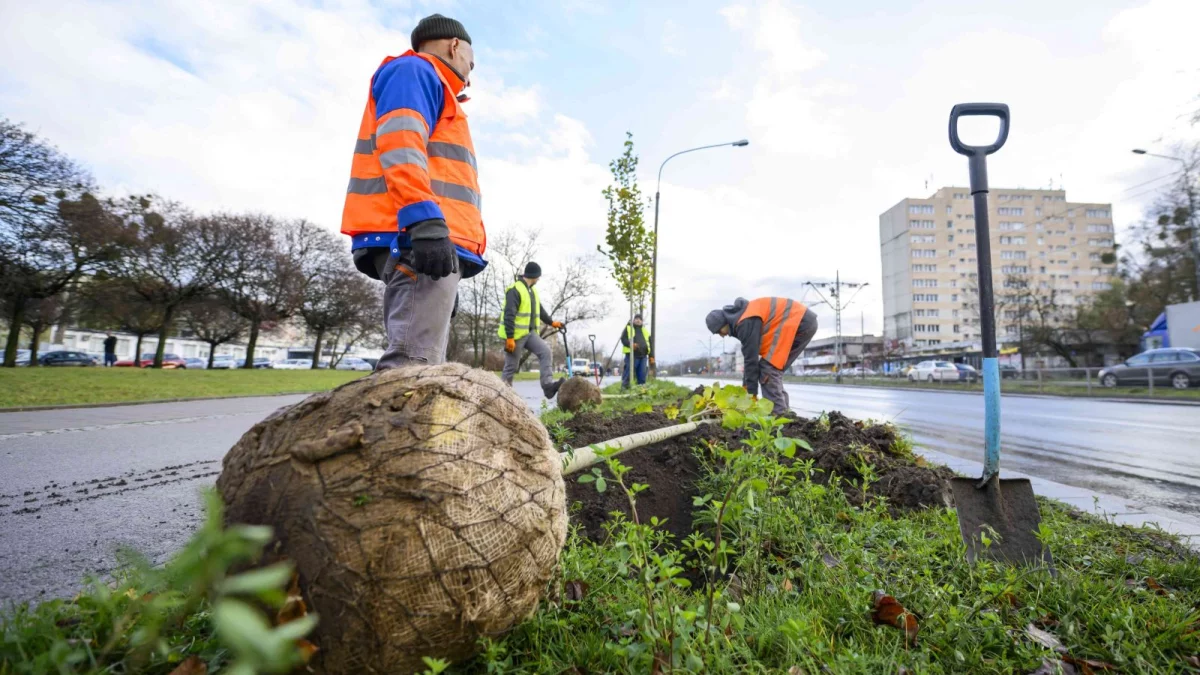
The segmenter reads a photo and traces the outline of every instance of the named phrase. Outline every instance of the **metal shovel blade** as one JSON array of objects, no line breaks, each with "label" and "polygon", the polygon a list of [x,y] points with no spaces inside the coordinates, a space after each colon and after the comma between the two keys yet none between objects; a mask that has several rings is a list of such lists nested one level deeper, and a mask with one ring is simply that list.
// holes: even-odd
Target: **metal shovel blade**
[{"label": "metal shovel blade", "polygon": [[[983,487],[978,487],[978,478],[954,478],[951,482],[959,520],[960,532],[967,547],[967,560],[973,564],[981,555],[994,560],[1019,565],[1050,565],[1052,561],[1049,551],[1036,536],[1042,520],[1030,481],[1026,479],[1000,479],[994,475]],[[986,545],[983,540],[984,536],[990,541]]]}]

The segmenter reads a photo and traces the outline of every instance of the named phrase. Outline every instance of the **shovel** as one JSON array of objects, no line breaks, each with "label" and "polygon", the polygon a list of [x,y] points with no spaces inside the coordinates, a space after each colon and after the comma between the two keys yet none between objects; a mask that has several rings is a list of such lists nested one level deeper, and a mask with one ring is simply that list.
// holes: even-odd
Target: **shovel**
[{"label": "shovel", "polygon": [[588,336],[591,343],[592,353],[593,358],[592,361],[592,367],[594,371],[597,386],[601,385],[602,377],[596,357],[595,344],[596,337],[594,334]]},{"label": "shovel", "polygon": [[[994,319],[993,287],[988,216],[986,157],[1000,149],[1006,141],[1009,128],[1009,107],[1004,103],[966,103],[953,106],[949,122],[950,144],[955,151],[969,158],[970,186],[974,207],[978,267],[979,311],[982,343],[985,416],[985,462],[981,479],[953,478],[952,485],[962,537],[967,547],[967,561],[974,563],[980,555],[994,560],[1017,564],[1051,564],[1050,553],[1036,535],[1042,520],[1029,479],[999,479],[1000,440],[1000,385]],[[998,137],[991,145],[975,146],[963,144],[958,135],[958,119],[964,116],[996,116],[1001,121]]]}]

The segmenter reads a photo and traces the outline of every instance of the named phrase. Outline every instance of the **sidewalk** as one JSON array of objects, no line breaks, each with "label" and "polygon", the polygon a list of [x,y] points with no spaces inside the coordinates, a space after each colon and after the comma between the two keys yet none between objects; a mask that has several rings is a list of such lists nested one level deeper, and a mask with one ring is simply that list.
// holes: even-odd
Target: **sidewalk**
[{"label": "sidewalk", "polygon": [[[1140,505],[1118,497],[1058,483],[1016,472],[1001,469],[1002,478],[1029,478],[1036,494],[1065,503],[1081,511],[1106,518],[1113,523],[1138,527],[1157,527],[1166,532],[1180,536],[1182,542],[1194,550],[1200,551],[1200,523],[1190,516],[1162,509],[1151,511]],[[964,476],[981,476],[983,468],[982,463],[957,457],[917,447],[913,450],[930,462],[943,465]]]}]

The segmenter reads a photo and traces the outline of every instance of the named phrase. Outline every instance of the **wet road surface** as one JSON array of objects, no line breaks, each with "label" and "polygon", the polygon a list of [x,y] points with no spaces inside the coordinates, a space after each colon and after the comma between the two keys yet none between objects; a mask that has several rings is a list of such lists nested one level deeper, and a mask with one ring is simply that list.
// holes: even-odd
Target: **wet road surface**
[{"label": "wet road surface", "polygon": [[[1200,406],[1111,402],[1079,399],[1006,396],[1001,401],[1001,470],[1007,469],[1187,514],[1200,514]],[[824,411],[838,410],[850,417],[893,421],[910,432],[918,445],[954,456],[982,462],[983,444],[983,399],[979,394],[930,392],[853,386],[788,384],[791,407],[804,416],[815,416]],[[679,383],[694,386],[703,380],[681,378]]]},{"label": "wet road surface", "polygon": [[[225,453],[251,426],[277,409],[304,400],[304,395],[295,395],[0,414],[0,608],[14,602],[74,595],[86,575],[105,575],[117,565],[117,550],[130,547],[158,564],[179,548],[204,518],[201,490],[214,484]],[[537,382],[517,382],[517,391],[537,410],[543,399]]]}]

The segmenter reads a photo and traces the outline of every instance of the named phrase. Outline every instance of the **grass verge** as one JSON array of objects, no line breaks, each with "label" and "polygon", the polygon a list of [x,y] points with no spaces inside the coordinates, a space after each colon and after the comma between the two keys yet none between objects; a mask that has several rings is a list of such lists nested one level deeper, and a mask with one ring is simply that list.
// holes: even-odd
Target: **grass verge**
[{"label": "grass verge", "polygon": [[[783,439],[774,420],[757,418],[741,447],[697,447],[705,466],[701,495],[694,500],[696,530],[683,541],[673,539],[660,521],[613,518],[606,542],[594,543],[572,530],[560,559],[559,571],[538,611],[509,635],[483,640],[481,656],[446,671],[458,673],[900,673],[1194,673],[1200,666],[1200,560],[1171,537],[1151,530],[1129,529],[1043,500],[1041,538],[1054,554],[1055,570],[1017,568],[989,561],[967,564],[954,510],[940,508],[899,514],[877,497],[852,502],[847,495],[873,481],[868,452],[861,453],[858,482],[819,481],[800,444]],[[23,606],[0,617],[0,673],[167,673],[192,656],[217,669],[231,661],[220,630],[207,582],[185,610],[166,614],[170,580],[142,569],[132,576],[160,578],[158,585],[122,582],[114,590],[99,584],[78,599]],[[605,415],[635,414],[645,406],[680,401],[687,390],[660,380],[628,397],[608,399],[598,410]],[[607,465],[607,490],[626,490],[633,505],[644,491],[673,490],[671,485],[625,485],[617,456]],[[156,630],[151,648],[137,649],[147,638],[130,619],[145,615]],[[543,415],[549,427],[560,426],[569,414],[550,410]],[[184,555],[176,559],[196,565],[212,558]],[[221,578],[224,564],[202,577]],[[215,546],[199,538],[190,548]],[[220,537],[211,526],[206,537]]]},{"label": "grass verge", "polygon": [[329,370],[303,371],[275,370],[167,370],[120,368],[19,368],[0,370],[0,408],[35,406],[121,403],[209,397],[262,395],[324,391],[361,377],[363,372]]}]

